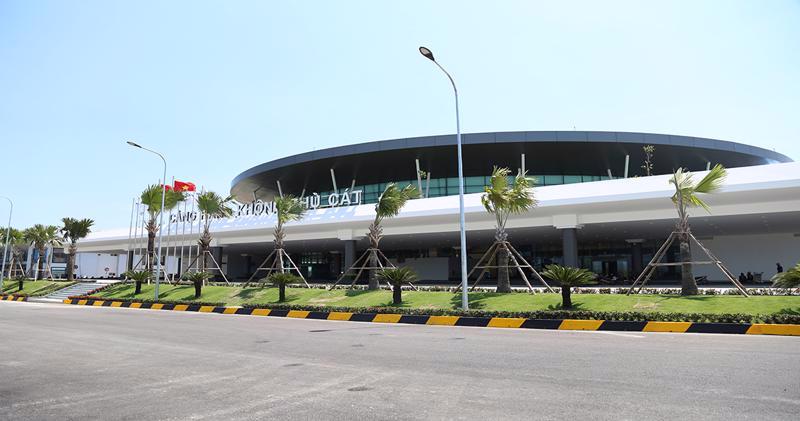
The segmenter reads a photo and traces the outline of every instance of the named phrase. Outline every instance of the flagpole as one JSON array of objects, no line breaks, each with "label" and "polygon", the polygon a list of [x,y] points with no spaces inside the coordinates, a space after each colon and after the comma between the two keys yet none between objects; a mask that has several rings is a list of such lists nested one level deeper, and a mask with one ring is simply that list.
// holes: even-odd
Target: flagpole
[{"label": "flagpole", "polygon": [[[190,211],[191,218],[189,221],[190,230],[189,235],[189,242],[187,246],[188,250],[188,255],[187,260],[191,265],[193,248],[191,242],[193,238],[194,227],[194,223],[195,207],[196,199],[194,194],[191,195],[192,200],[191,207],[191,213]],[[187,265],[187,272],[190,268]]]},{"label": "flagpole", "polygon": [[[139,251],[139,232],[140,216],[142,215],[141,208],[141,202],[137,201],[136,206],[136,212],[134,230],[133,246],[134,252],[134,257],[133,255],[134,261]],[[138,263],[136,263],[130,268],[134,270],[138,267]]]},{"label": "flagpole", "polygon": [[185,236],[186,220],[186,216],[187,198],[183,202],[183,214],[181,224],[182,224],[180,240],[180,253],[179,268],[180,276],[183,276],[184,271],[183,267],[184,263],[184,254]]},{"label": "flagpole", "polygon": [[132,236],[133,228],[134,212],[136,200],[135,197],[132,202],[131,212],[129,226],[129,233],[127,246],[126,251],[126,272],[128,267],[132,265],[132,257],[130,256]]}]

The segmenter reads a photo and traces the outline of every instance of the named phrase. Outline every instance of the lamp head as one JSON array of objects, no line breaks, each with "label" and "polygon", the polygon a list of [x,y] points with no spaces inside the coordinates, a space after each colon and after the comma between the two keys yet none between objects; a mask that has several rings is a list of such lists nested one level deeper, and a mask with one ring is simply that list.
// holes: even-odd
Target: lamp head
[{"label": "lamp head", "polygon": [[435,60],[434,56],[431,50],[426,47],[420,45],[419,49],[420,53],[425,57],[432,61],[436,61]]},{"label": "lamp head", "polygon": [[137,143],[130,141],[125,142],[131,146],[138,148],[143,148],[138,144]]}]

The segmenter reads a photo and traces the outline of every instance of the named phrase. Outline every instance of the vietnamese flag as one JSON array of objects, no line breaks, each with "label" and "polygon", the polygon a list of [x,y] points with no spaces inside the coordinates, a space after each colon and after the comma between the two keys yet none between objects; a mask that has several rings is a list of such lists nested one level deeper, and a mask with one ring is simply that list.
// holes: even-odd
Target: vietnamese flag
[{"label": "vietnamese flag", "polygon": [[162,188],[168,191],[172,190],[172,186],[170,185],[162,185]]},{"label": "vietnamese flag", "polygon": [[177,181],[178,180],[174,181],[174,189],[175,191],[184,192],[192,192],[196,191],[196,187],[194,183],[189,182],[185,182]]}]

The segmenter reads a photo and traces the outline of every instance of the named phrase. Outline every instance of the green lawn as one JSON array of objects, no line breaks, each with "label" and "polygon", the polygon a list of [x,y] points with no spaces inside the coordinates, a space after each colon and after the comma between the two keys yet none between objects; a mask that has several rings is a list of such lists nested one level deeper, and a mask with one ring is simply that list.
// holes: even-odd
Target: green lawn
[{"label": "green lawn", "polygon": [[[702,296],[686,297],[662,295],[644,295],[634,296],[599,294],[573,294],[573,303],[577,310],[658,312],[771,314],[777,313],[800,314],[800,296],[754,296],[747,298],[739,296]],[[161,301],[189,301],[220,302],[232,306],[247,304],[277,303],[278,288],[208,286],[203,288],[202,299],[193,300],[194,290],[192,286],[160,285],[160,297]],[[391,291],[334,290],[289,288],[287,292],[287,304],[345,307],[391,306]],[[478,310],[511,311],[560,310],[561,296],[553,293],[532,295],[525,293],[499,294],[498,293],[470,293],[470,308]],[[403,291],[403,308],[456,309],[460,307],[460,294],[445,292],[425,292]],[[106,298],[153,299],[153,285],[143,285],[142,292],[134,297],[132,284],[119,284],[95,294]]]},{"label": "green lawn", "polygon": [[[76,282],[36,280],[38,281],[25,281],[21,292],[30,296],[39,296],[46,295],[52,292],[74,284]],[[11,279],[4,279],[2,293],[7,294],[14,294],[18,293],[18,281]]]}]

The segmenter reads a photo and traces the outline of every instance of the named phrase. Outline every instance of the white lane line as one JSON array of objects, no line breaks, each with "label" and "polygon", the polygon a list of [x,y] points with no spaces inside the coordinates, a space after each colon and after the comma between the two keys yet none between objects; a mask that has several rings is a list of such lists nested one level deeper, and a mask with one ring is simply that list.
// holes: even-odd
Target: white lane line
[{"label": "white lane line", "polygon": [[624,333],[611,331],[592,331],[593,333],[604,334],[626,337],[637,338],[644,338],[647,336],[645,335],[628,333]]}]

